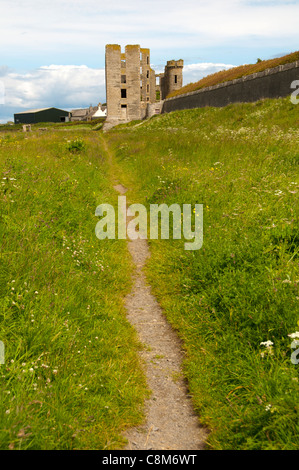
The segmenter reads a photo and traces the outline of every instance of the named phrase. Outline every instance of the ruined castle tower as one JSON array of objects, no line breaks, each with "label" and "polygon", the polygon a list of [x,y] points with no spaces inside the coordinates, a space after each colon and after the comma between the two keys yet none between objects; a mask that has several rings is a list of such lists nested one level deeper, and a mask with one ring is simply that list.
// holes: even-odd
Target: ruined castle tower
[{"label": "ruined castle tower", "polygon": [[161,99],[163,100],[166,99],[167,95],[176,90],[180,89],[183,85],[183,72],[184,60],[172,60],[168,61],[165,67],[164,74],[159,74]]},{"label": "ruined castle tower", "polygon": [[[136,45],[126,45],[125,52],[121,53],[121,46],[116,44],[106,45],[105,64],[106,92],[107,108],[107,116],[106,123],[114,125],[120,122],[125,122],[142,119],[150,114],[150,105],[156,103],[157,90],[161,93],[159,99],[164,100],[168,94],[182,86],[182,77],[183,61],[168,61],[165,70],[164,74],[156,75],[154,70],[150,66],[150,50]],[[155,111],[151,110],[151,113],[160,112],[162,107],[161,102]],[[159,77],[160,82],[158,86],[156,84],[156,77]]]},{"label": "ruined castle tower", "polygon": [[141,120],[145,115],[147,103],[153,103],[156,99],[156,94],[155,73],[150,66],[150,53],[149,49],[142,48],[138,45],[127,45],[123,54],[119,45],[111,44],[113,45],[106,45],[105,66],[106,80],[107,116],[107,120],[111,122],[116,121],[122,121]]}]

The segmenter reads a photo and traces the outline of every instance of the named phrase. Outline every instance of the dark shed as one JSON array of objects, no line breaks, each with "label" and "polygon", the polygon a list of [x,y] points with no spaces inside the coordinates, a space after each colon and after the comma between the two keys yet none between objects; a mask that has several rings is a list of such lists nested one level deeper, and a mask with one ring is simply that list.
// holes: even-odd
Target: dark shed
[{"label": "dark shed", "polygon": [[55,108],[44,108],[40,109],[36,109],[25,111],[18,113],[14,114],[14,120],[15,124],[32,124],[42,122],[65,122],[69,120],[69,113],[70,112]]}]

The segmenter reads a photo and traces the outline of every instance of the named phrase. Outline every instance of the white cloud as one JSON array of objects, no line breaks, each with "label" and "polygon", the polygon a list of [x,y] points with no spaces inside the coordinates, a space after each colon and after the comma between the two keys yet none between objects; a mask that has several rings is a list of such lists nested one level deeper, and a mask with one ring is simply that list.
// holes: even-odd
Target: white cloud
[{"label": "white cloud", "polygon": [[90,103],[96,104],[105,98],[105,74],[103,69],[91,69],[84,65],[80,66],[71,66],[51,65],[49,66],[43,66],[36,70],[21,74],[22,73],[9,72],[1,78],[5,88],[5,105],[9,107],[18,107],[22,109],[45,107],[49,106],[62,107],[78,107],[89,106]]},{"label": "white cloud", "polygon": [[28,48],[32,51],[44,51],[45,55],[51,51],[62,52],[77,49],[79,53],[89,48],[103,55],[105,43],[142,43],[145,47],[168,48],[217,45],[221,47],[223,43],[236,40],[250,41],[259,38],[265,41],[278,40],[288,40],[294,43],[298,38],[299,5],[298,1],[220,0],[187,0],[183,2],[174,0],[129,0],[125,2],[118,0],[90,0],[86,2],[79,0],[32,0],[14,0],[1,0],[0,17],[1,43],[2,51],[18,50],[26,54]]},{"label": "white cloud", "polygon": [[183,84],[186,85],[189,83],[198,81],[202,78],[214,73],[234,67],[235,66],[230,64],[216,63],[199,63],[193,64],[185,65],[183,71]]}]

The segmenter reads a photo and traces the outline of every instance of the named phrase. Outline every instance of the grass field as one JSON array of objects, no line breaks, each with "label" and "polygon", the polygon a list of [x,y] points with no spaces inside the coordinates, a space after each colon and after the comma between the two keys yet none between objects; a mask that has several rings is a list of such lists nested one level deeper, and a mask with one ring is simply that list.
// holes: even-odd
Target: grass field
[{"label": "grass field", "polygon": [[[104,134],[91,125],[50,127],[42,133],[35,125],[31,134],[4,128],[0,134],[1,247],[0,264],[0,339],[5,345],[5,364],[0,365],[0,449],[117,449],[123,445],[122,430],[143,420],[143,402],[148,393],[137,355],[140,346],[133,330],[126,320],[123,301],[131,286],[132,266],[125,242],[120,240],[99,241],[95,236],[95,208],[102,203],[117,205],[117,194],[112,187],[115,176],[130,190],[126,193],[128,203],[204,204],[204,246],[199,251],[184,251],[184,240],[149,240],[152,255],[146,269],[148,280],[167,317],[181,337],[186,356],[184,367],[195,409],[202,423],[210,428],[207,449],[299,449],[298,403],[299,393],[298,375],[299,365],[291,361],[293,339],[299,338],[298,192],[299,134],[299,108],[286,99],[216,108],[193,109],[154,117],[147,121],[119,126]],[[104,139],[110,151],[105,150]]]},{"label": "grass field", "polygon": [[5,364],[0,366],[0,449],[111,449],[121,447],[124,441],[120,434],[122,430],[139,422],[143,415],[142,405],[146,391],[144,378],[137,357],[138,344],[135,334],[125,317],[123,297],[130,289],[131,262],[124,242],[111,240],[102,245],[93,232],[97,221],[95,210],[98,204],[117,200],[110,179],[110,168],[97,133],[87,124],[79,126],[48,126],[48,132],[38,132],[38,126],[33,126],[33,132],[25,134],[21,131],[0,132],[0,196],[1,200],[0,259],[0,339],[5,345]]},{"label": "grass field", "polygon": [[150,240],[152,256],[147,268],[148,279],[169,320],[182,338],[187,357],[184,367],[195,406],[201,421],[211,429],[208,441],[208,449],[299,449],[298,398],[298,365],[291,362],[293,336],[299,338],[298,193],[299,135],[299,109],[287,99],[261,101],[254,104],[239,104],[220,109],[209,108],[181,111],[155,117],[139,125],[118,126],[108,134],[110,145],[114,150],[117,163],[123,175],[123,184],[134,189],[127,193],[128,201],[146,204],[204,204],[204,243],[200,251],[184,251],[183,240]]}]

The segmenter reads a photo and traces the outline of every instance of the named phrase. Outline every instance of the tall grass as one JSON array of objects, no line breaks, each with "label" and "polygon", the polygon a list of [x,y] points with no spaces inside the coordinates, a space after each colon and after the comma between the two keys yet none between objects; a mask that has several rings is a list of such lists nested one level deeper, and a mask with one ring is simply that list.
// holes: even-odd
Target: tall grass
[{"label": "tall grass", "polygon": [[130,202],[191,204],[200,203],[204,204],[204,242],[201,250],[192,252],[184,251],[182,240],[150,240],[152,256],[147,267],[148,279],[169,320],[178,331],[186,351],[184,370],[189,382],[194,404],[202,423],[207,425],[212,431],[208,439],[208,447],[215,449],[297,449],[299,444],[298,411],[298,365],[291,362],[291,335],[299,331],[298,287],[299,279],[298,250],[298,217],[299,109],[287,99],[232,105],[222,109],[210,108],[181,111],[155,117],[138,127],[116,128],[109,133],[110,143],[115,150],[118,164],[124,172],[124,183],[135,188],[126,194]]},{"label": "tall grass", "polygon": [[124,445],[121,430],[142,420],[142,406],[145,393],[145,385],[136,352],[139,347],[135,334],[125,317],[123,298],[130,288],[131,263],[123,241],[100,242],[95,236],[95,210],[98,204],[117,200],[111,185],[108,163],[96,133],[73,125],[71,134],[67,129],[51,129],[41,134],[35,127],[33,133],[11,132],[0,133],[0,197],[1,201],[0,256],[0,339],[5,343],[5,364],[0,366],[0,449],[114,449]]}]

